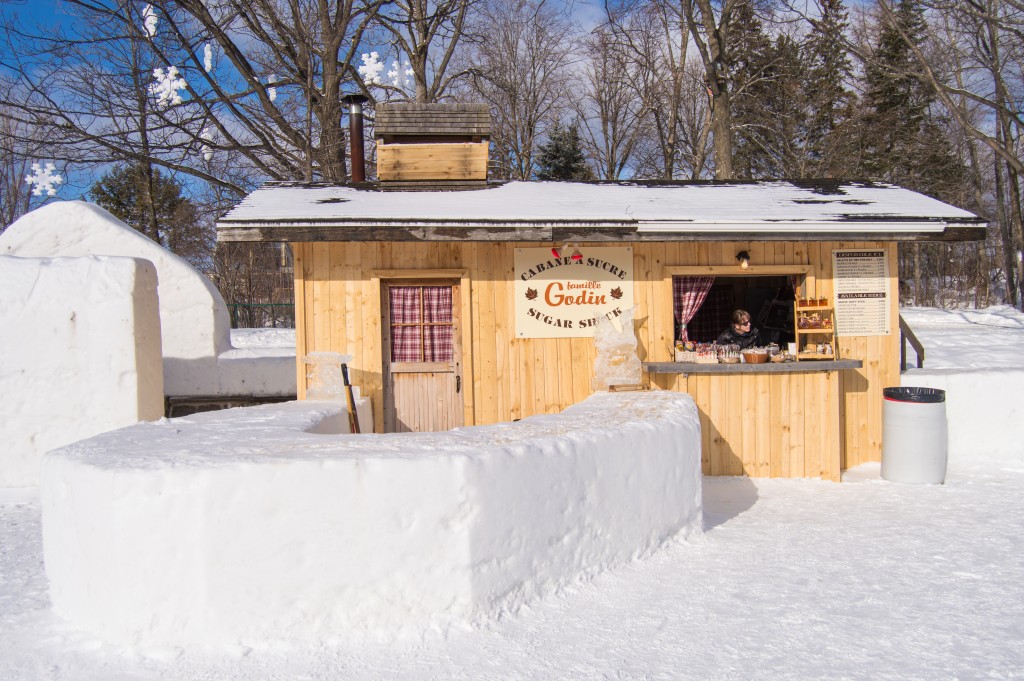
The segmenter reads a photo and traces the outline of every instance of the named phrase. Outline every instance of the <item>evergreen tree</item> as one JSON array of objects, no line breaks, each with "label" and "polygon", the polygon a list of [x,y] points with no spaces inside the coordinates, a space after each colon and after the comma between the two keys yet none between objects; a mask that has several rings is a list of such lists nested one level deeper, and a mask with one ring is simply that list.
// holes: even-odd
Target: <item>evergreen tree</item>
[{"label": "evergreen tree", "polygon": [[557,123],[550,132],[546,143],[540,145],[539,166],[536,176],[537,180],[580,181],[593,180],[595,176],[587,164],[582,149],[577,123],[573,122],[566,128]]},{"label": "evergreen tree", "polygon": [[[930,85],[916,77],[918,71],[911,45],[924,50],[927,25],[921,4],[916,0],[899,0],[893,21],[884,23],[879,34],[879,43],[865,69],[867,111],[862,129],[865,169],[870,176],[897,184],[957,204],[968,173],[966,164],[951,143],[946,124],[933,110],[935,94]],[[945,246],[934,244],[900,244],[898,256],[899,276],[902,282],[912,283],[912,301],[916,304],[937,303],[934,282],[950,256]]]},{"label": "evergreen tree", "polygon": [[212,257],[213,239],[211,231],[201,224],[198,211],[192,201],[182,195],[181,186],[174,178],[161,174],[158,170],[143,163],[117,166],[101,177],[89,190],[89,197],[129,226],[197,266],[207,267]]},{"label": "evergreen tree", "polygon": [[841,0],[818,0],[822,13],[820,18],[813,22],[813,28],[803,47],[804,74],[804,97],[808,110],[808,117],[803,135],[803,142],[807,164],[805,176],[822,177],[843,176],[852,155],[850,149],[850,130],[854,113],[854,95],[845,87],[852,74],[852,65],[846,46],[845,36],[848,31],[848,16]]},{"label": "evergreen tree", "polygon": [[730,39],[731,48],[728,53],[727,72],[731,94],[730,105],[733,134],[733,171],[736,178],[754,178],[772,175],[771,164],[766,150],[767,126],[769,122],[764,109],[765,99],[772,85],[770,81],[773,55],[772,43],[749,0],[743,0],[735,5],[732,16]]},{"label": "evergreen tree", "polygon": [[923,44],[925,23],[922,7],[916,0],[900,0],[896,13],[896,24],[884,24],[880,32],[879,43],[865,69],[867,115],[864,128],[866,156],[865,167],[871,176],[894,182],[906,182],[912,172],[924,122],[933,97],[929,89],[912,75],[916,69],[908,42],[919,46]]}]

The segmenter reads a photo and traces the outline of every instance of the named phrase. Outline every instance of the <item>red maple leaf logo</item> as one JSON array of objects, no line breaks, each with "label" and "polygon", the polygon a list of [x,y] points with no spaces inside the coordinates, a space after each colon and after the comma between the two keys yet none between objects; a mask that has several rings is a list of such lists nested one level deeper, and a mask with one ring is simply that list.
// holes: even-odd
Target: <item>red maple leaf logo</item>
[{"label": "red maple leaf logo", "polygon": [[528,288],[525,294],[526,300],[535,300],[538,295],[538,291],[532,288]]},{"label": "red maple leaf logo", "polygon": [[612,298],[617,300],[622,298],[623,294],[621,288],[617,287],[609,291]]}]

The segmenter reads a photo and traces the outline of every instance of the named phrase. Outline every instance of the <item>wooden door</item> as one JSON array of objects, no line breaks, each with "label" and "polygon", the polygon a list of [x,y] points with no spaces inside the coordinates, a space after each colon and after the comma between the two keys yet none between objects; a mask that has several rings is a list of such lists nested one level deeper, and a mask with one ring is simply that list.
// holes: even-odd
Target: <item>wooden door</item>
[{"label": "wooden door", "polygon": [[395,280],[382,282],[382,304],[384,415],[384,432],[415,432],[442,431],[463,425],[463,404],[461,368],[460,286],[458,281]]}]

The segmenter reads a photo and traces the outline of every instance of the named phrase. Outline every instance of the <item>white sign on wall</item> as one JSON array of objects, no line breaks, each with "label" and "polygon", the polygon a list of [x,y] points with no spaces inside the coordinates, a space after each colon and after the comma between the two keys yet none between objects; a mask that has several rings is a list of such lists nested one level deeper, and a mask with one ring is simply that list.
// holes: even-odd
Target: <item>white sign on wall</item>
[{"label": "white sign on wall", "polygon": [[614,319],[633,306],[633,248],[597,248],[581,247],[578,259],[573,259],[570,250],[556,257],[549,248],[516,248],[514,257],[515,275],[514,297],[516,338],[593,337],[598,316]]},{"label": "white sign on wall", "polygon": [[888,258],[886,251],[874,249],[844,249],[833,251],[833,265],[835,297],[836,332],[838,336],[877,336],[890,334],[890,303]]}]

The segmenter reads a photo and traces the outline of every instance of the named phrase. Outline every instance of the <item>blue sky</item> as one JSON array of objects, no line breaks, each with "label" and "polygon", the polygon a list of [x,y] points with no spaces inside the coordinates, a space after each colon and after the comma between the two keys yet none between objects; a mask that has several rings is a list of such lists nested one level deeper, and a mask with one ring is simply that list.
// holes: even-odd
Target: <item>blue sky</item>
[{"label": "blue sky", "polygon": [[0,7],[6,13],[13,13],[39,24],[44,25],[58,23],[60,16],[56,8],[57,0],[0,0]]}]

